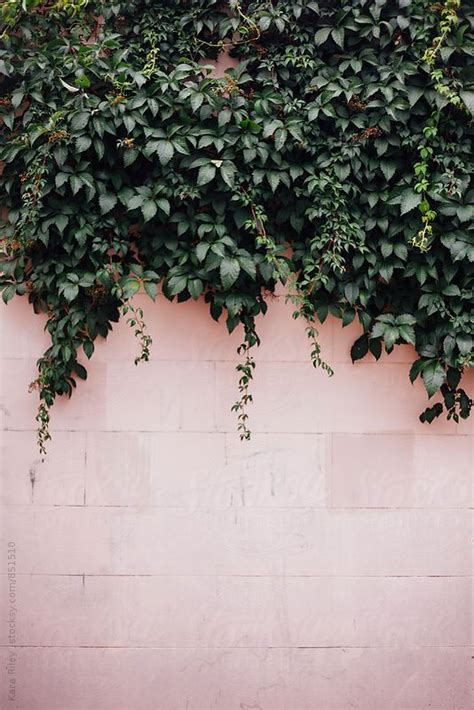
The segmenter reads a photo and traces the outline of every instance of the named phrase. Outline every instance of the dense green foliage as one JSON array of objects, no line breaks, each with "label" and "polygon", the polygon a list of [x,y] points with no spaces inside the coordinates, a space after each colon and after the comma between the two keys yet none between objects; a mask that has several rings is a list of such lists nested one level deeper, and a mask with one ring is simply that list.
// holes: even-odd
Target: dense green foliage
[{"label": "dense green foliage", "polygon": [[[225,314],[229,330],[244,325],[239,403],[235,404],[242,436],[247,436],[246,409],[254,364],[250,348],[258,342],[254,318],[266,310],[265,296],[281,280],[286,282],[298,316],[306,320],[313,361],[329,370],[318,350],[316,324],[331,313],[347,324],[358,318],[362,334],[352,348],[353,359],[392,351],[397,343],[413,343],[419,356],[409,373],[412,380],[421,374],[430,397],[440,390],[449,418],[468,417],[472,402],[459,383],[464,368],[473,364],[473,310],[474,268],[471,115],[474,102],[473,17],[458,0],[431,4],[425,0],[354,0],[345,4],[324,0],[221,2],[214,0],[133,0],[126,2],[10,0],[2,5],[3,31],[0,53],[0,118],[1,201],[5,208],[1,285],[4,300],[26,293],[37,312],[47,312],[52,345],[39,361],[40,445],[47,437],[48,410],[57,394],[70,394],[77,378],[87,377],[79,359],[81,348],[90,359],[97,336],[105,337],[127,303],[142,286],[153,299],[160,283],[166,296],[183,301],[204,296],[215,319]],[[220,80],[205,65],[224,50],[240,62]],[[143,345],[141,359],[147,359],[149,343],[141,313],[131,315]],[[444,409],[441,400],[420,415],[429,422]]]}]

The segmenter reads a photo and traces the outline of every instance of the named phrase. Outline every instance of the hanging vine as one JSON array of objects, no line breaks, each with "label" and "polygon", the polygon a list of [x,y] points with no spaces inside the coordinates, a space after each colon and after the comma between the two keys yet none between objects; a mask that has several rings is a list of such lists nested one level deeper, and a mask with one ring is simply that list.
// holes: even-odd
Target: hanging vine
[{"label": "hanging vine", "polygon": [[[241,438],[250,437],[249,410],[255,366],[251,348],[258,347],[258,316],[266,314],[268,297],[283,283],[297,318],[304,320],[313,364],[332,374],[318,343],[318,326],[329,316],[360,324],[361,334],[350,351],[354,360],[409,342],[418,354],[408,376],[422,379],[429,397],[440,396],[420,415],[428,423],[444,411],[453,422],[468,416],[473,402],[463,386],[463,373],[473,364],[474,192],[471,182],[474,87],[470,65],[473,19],[471,8],[457,0],[377,3],[361,0],[342,6],[326,0],[283,1],[147,0],[108,3],[100,0],[9,0],[0,6],[0,147],[2,203],[0,288],[4,302],[26,295],[36,312],[46,313],[51,345],[38,362],[38,443],[43,454],[49,437],[50,410],[57,396],[70,395],[87,372],[83,362],[93,356],[97,338],[106,338],[120,317],[127,318],[140,344],[136,362],[148,361],[152,345],[141,310],[131,300],[138,291],[180,300],[205,298],[214,319],[225,317],[228,330],[243,328],[238,375],[239,398],[234,406]],[[236,68],[215,79],[208,65],[225,49],[236,61]]]}]

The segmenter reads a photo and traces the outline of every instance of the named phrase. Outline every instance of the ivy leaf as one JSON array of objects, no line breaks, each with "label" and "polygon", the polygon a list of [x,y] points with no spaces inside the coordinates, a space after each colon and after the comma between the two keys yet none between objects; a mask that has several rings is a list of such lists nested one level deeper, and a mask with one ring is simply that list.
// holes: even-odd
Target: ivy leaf
[{"label": "ivy leaf", "polygon": [[80,379],[85,380],[87,379],[87,371],[85,367],[80,364],[80,363],[76,362],[74,366],[74,369],[76,374]]},{"label": "ivy leaf", "polygon": [[192,109],[195,112],[200,108],[203,103],[204,99],[204,94],[197,92],[191,96],[191,97],[190,101]]},{"label": "ivy leaf", "polygon": [[398,330],[402,339],[407,343],[414,345],[416,344],[415,330],[414,330],[413,326],[409,325],[402,325],[404,324],[398,326]]},{"label": "ivy leaf", "polygon": [[71,129],[76,132],[83,130],[87,125],[89,121],[90,117],[90,112],[78,112],[72,116],[71,123]]},{"label": "ivy leaf", "polygon": [[157,205],[154,200],[147,200],[142,204],[141,209],[145,222],[150,220],[156,215],[157,211]]},{"label": "ivy leaf", "polygon": [[357,339],[354,343],[351,348],[351,356],[352,362],[362,359],[368,352],[369,348],[369,339],[366,333]]},{"label": "ivy leaf", "polygon": [[60,214],[55,218],[54,222],[61,234],[63,233],[68,223],[69,219],[67,215],[64,215]]},{"label": "ivy leaf", "polygon": [[167,140],[161,140],[156,142],[156,149],[161,165],[165,166],[169,163],[173,156],[174,152],[174,148],[171,142]]},{"label": "ivy leaf", "polygon": [[335,43],[342,49],[344,48],[344,44],[345,34],[344,28],[334,28],[331,33],[331,36]]},{"label": "ivy leaf", "polygon": [[188,277],[185,275],[180,275],[178,276],[172,276],[168,281],[166,285],[166,290],[170,296],[174,296],[184,291],[187,285]]},{"label": "ivy leaf", "polygon": [[149,281],[145,281],[144,284],[144,289],[148,296],[154,301],[156,300],[157,294],[157,285],[154,283]]},{"label": "ivy leaf", "polygon": [[218,120],[218,124],[221,128],[227,124],[228,123],[229,123],[232,117],[232,111],[229,109],[223,109],[223,110],[219,112]]},{"label": "ivy leaf", "polygon": [[168,216],[170,215],[170,208],[171,210],[170,202],[165,198],[158,198],[156,201],[157,206]]},{"label": "ivy leaf", "polygon": [[381,339],[372,339],[372,337],[369,341],[369,350],[376,360],[379,360],[381,356],[382,352],[382,344]]},{"label": "ivy leaf", "polygon": [[200,242],[196,247],[196,254],[197,258],[200,262],[204,261],[205,258],[211,245],[207,242]]},{"label": "ivy leaf", "polygon": [[460,90],[460,96],[465,105],[474,117],[474,91],[470,90]]},{"label": "ivy leaf", "polygon": [[359,295],[359,288],[357,284],[353,283],[347,283],[344,289],[345,296],[348,302],[353,306]]},{"label": "ivy leaf", "polygon": [[238,258],[242,270],[245,271],[254,281],[256,278],[256,266],[254,260],[250,257],[246,257],[242,256]]},{"label": "ivy leaf", "polygon": [[95,348],[94,343],[90,340],[85,340],[83,343],[83,350],[89,360],[92,356],[94,352]]},{"label": "ivy leaf", "polygon": [[56,174],[55,178],[55,182],[56,186],[58,189],[69,180],[70,176],[71,177],[69,173],[63,173],[61,172]]},{"label": "ivy leaf", "polygon": [[380,167],[382,171],[387,182],[392,178],[396,170],[396,162],[391,160],[380,160]]},{"label": "ivy leaf", "polygon": [[227,290],[230,289],[237,279],[239,275],[240,271],[240,265],[238,259],[231,257],[226,257],[221,261],[220,268],[220,274],[223,287]]},{"label": "ivy leaf", "polygon": [[461,355],[468,355],[472,352],[474,343],[473,344],[473,339],[470,335],[461,333],[456,336],[456,342],[460,351]]},{"label": "ivy leaf", "polygon": [[140,287],[140,282],[138,279],[131,277],[127,277],[121,284],[123,291],[123,295],[125,299],[129,299],[139,291]]},{"label": "ivy leaf", "polygon": [[446,374],[444,367],[438,360],[428,362],[430,363],[422,370],[422,376],[426,391],[431,398],[439,389],[445,380]]},{"label": "ivy leaf", "polygon": [[395,327],[391,326],[386,326],[383,333],[383,337],[387,352],[391,352],[395,344],[399,337],[399,329]]},{"label": "ivy leaf", "polygon": [[63,166],[67,158],[68,152],[66,146],[62,145],[57,145],[53,152],[54,158],[59,168]]},{"label": "ivy leaf", "polygon": [[403,215],[418,207],[421,201],[421,196],[410,188],[404,191],[401,195],[401,199],[400,203],[401,207],[400,209],[401,215]]},{"label": "ivy leaf", "polygon": [[274,192],[275,192],[280,182],[280,174],[277,172],[273,171],[269,171],[267,174],[267,179],[271,187],[273,193]]},{"label": "ivy leaf", "polygon": [[461,371],[458,369],[450,367],[447,372],[447,380],[448,384],[451,389],[456,390],[459,385],[461,378]]},{"label": "ivy leaf", "polygon": [[415,325],[417,322],[417,320],[413,315],[409,314],[403,314],[399,316],[398,315],[395,321],[396,325]]},{"label": "ivy leaf", "polygon": [[213,180],[216,174],[216,168],[213,164],[202,165],[199,171],[197,181],[197,185],[202,186],[208,183]]},{"label": "ivy leaf", "polygon": [[70,302],[74,300],[78,295],[79,291],[79,287],[77,285],[73,284],[67,284],[62,290],[62,292],[65,298]]},{"label": "ivy leaf", "polygon": [[2,299],[6,305],[11,299],[12,299],[16,292],[16,286],[15,284],[11,284],[2,288]]},{"label": "ivy leaf", "polygon": [[233,163],[226,161],[220,168],[220,172],[223,180],[229,187],[233,187],[236,169]]},{"label": "ivy leaf", "polygon": [[92,140],[89,136],[83,135],[77,138],[75,142],[76,150],[79,153],[86,151],[91,145],[92,144]]},{"label": "ivy leaf", "polygon": [[107,194],[100,195],[99,200],[100,209],[102,214],[105,214],[109,212],[114,208],[117,203],[117,197],[114,195],[109,193]]},{"label": "ivy leaf", "polygon": [[70,181],[72,189],[73,195],[76,195],[82,187],[83,185],[82,181],[80,177],[76,175],[71,175],[70,177]]},{"label": "ivy leaf", "polygon": [[135,195],[129,199],[125,202],[129,210],[131,210],[141,208],[145,200],[144,196],[142,195]]},{"label": "ivy leaf", "polygon": [[315,35],[314,36],[314,41],[316,45],[320,45],[325,43],[329,37],[331,33],[332,29],[331,27],[323,27],[316,31]]},{"label": "ivy leaf", "polygon": [[426,422],[430,423],[442,413],[443,409],[443,405],[439,402],[432,407],[426,408],[424,412],[420,416],[419,418],[422,423]]},{"label": "ivy leaf", "polygon": [[199,279],[189,279],[187,286],[188,290],[191,296],[194,300],[198,300],[202,294],[204,289],[203,282]]},{"label": "ivy leaf", "polygon": [[444,287],[442,291],[443,295],[450,296],[460,296],[461,294],[459,287],[455,284],[449,284],[448,286]]},{"label": "ivy leaf", "polygon": [[124,165],[127,167],[134,163],[137,159],[139,155],[139,152],[135,149],[128,149],[125,153],[123,158],[124,162]]}]

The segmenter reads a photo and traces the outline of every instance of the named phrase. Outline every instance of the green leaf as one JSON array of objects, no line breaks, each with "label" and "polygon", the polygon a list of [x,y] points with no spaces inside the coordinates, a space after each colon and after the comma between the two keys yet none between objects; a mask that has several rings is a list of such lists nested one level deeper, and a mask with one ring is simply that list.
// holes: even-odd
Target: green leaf
[{"label": "green leaf", "polygon": [[58,166],[62,167],[67,159],[68,151],[65,145],[57,145],[53,152],[54,158]]},{"label": "green leaf", "polygon": [[234,164],[226,160],[221,167],[220,172],[223,180],[229,187],[233,187],[235,178],[236,168]]},{"label": "green leaf", "polygon": [[105,214],[109,212],[114,208],[117,203],[117,198],[114,194],[106,194],[100,195],[99,200],[100,209],[102,214]]},{"label": "green leaf", "polygon": [[392,178],[396,170],[396,162],[391,160],[380,160],[380,167],[382,171],[387,182]]},{"label": "green leaf", "polygon": [[70,181],[72,189],[73,195],[76,195],[82,187],[83,185],[82,181],[80,177],[76,175],[71,175],[70,177]]},{"label": "green leaf", "polygon": [[55,178],[55,182],[56,186],[58,189],[68,181],[71,176],[67,173],[63,173],[61,172],[56,174]]},{"label": "green leaf", "polygon": [[399,329],[395,327],[391,326],[386,326],[383,333],[383,338],[386,348],[387,352],[390,352],[398,339],[399,339]]},{"label": "green leaf", "polygon": [[218,124],[221,128],[227,124],[228,123],[229,123],[232,117],[232,111],[229,109],[223,109],[223,110],[219,112],[218,120]]},{"label": "green leaf", "polygon": [[460,96],[465,105],[474,117],[474,90],[460,90]]},{"label": "green leaf", "polygon": [[79,291],[79,287],[77,285],[73,284],[67,284],[62,290],[62,292],[65,298],[70,302],[75,299],[78,295]]},{"label": "green leaf", "polygon": [[421,202],[421,195],[415,192],[411,188],[403,192],[401,196],[400,207],[401,215],[405,214],[416,208]]},{"label": "green leaf", "polygon": [[398,330],[403,341],[410,344],[415,345],[416,341],[415,331],[412,325],[399,325]]},{"label": "green leaf", "polygon": [[315,35],[314,36],[314,41],[316,45],[320,45],[325,43],[329,37],[331,33],[332,29],[331,27],[323,27],[316,31]]},{"label": "green leaf", "polygon": [[438,360],[432,361],[422,370],[422,376],[426,391],[431,398],[439,389],[445,380],[446,374],[444,367]]},{"label": "green leaf", "polygon": [[251,257],[239,256],[239,262],[242,270],[245,271],[254,281],[256,278],[256,265],[254,261]]},{"label": "green leaf", "polygon": [[443,409],[443,405],[438,402],[432,407],[426,408],[424,412],[420,415],[419,420],[423,423],[427,422],[430,423],[442,413]]},{"label": "green leaf", "polygon": [[459,287],[455,284],[449,284],[448,286],[444,287],[442,291],[443,295],[448,296],[460,296],[461,294]]},{"label": "green leaf", "polygon": [[381,339],[372,339],[372,337],[369,341],[369,350],[376,360],[379,360],[381,356],[382,350],[382,344]]},{"label": "green leaf", "polygon": [[6,286],[2,287],[2,300],[6,303],[7,303],[12,299],[16,292],[16,286],[15,284],[11,284]]},{"label": "green leaf", "polygon": [[157,141],[156,148],[160,162],[164,166],[168,164],[172,158],[174,153],[174,148],[171,142],[167,140],[161,140]]},{"label": "green leaf", "polygon": [[141,209],[145,222],[150,220],[156,215],[157,211],[157,205],[154,200],[146,200],[142,205]]},{"label": "green leaf", "polygon": [[237,258],[230,257],[226,257],[221,261],[220,268],[220,274],[223,287],[227,290],[230,289],[237,279],[239,275],[240,271],[240,266],[239,262]]},{"label": "green leaf", "polygon": [[121,283],[123,291],[123,295],[125,299],[129,299],[139,291],[140,287],[140,281],[137,279],[132,277],[128,277]]},{"label": "green leaf", "polygon": [[135,195],[129,199],[126,203],[127,206],[129,210],[131,210],[141,208],[146,198],[142,195]]},{"label": "green leaf", "polygon": [[177,295],[182,292],[186,289],[188,279],[187,275],[181,275],[177,276],[172,276],[168,281],[166,285],[166,289],[169,295],[172,296]]},{"label": "green leaf", "polygon": [[447,372],[447,380],[448,384],[451,389],[456,390],[460,384],[461,376],[461,371],[458,369],[450,367]]},{"label": "green leaf", "polygon": [[89,360],[92,356],[94,352],[95,348],[94,343],[90,340],[85,340],[83,343],[83,350]]},{"label": "green leaf", "polygon": [[91,84],[91,82],[88,77],[84,74],[79,75],[81,76],[76,77],[75,82],[76,86],[77,86],[84,89],[90,88]]},{"label": "green leaf", "polygon": [[90,117],[90,112],[79,112],[74,114],[71,120],[71,129],[76,132],[83,130],[87,125],[89,121]]},{"label": "green leaf", "polygon": [[267,179],[271,187],[273,193],[274,192],[275,192],[280,182],[280,174],[277,172],[273,171],[269,171],[267,174]]},{"label": "green leaf", "polygon": [[149,296],[154,302],[157,296],[157,285],[154,283],[149,281],[145,281],[144,284],[144,289],[148,296]]},{"label": "green leaf", "polygon": [[359,288],[357,284],[353,283],[347,283],[344,289],[344,293],[347,300],[353,306],[359,295]]},{"label": "green leaf", "polygon": [[343,28],[334,28],[331,33],[331,36],[335,43],[343,50],[344,46],[345,32]]},{"label": "green leaf", "polygon": [[77,362],[76,362],[74,366],[74,369],[76,374],[80,379],[85,380],[87,379],[87,370],[82,365]]},{"label": "green leaf", "polygon": [[195,92],[191,97],[190,101],[192,109],[195,112],[200,108],[203,103],[204,99],[204,95],[201,93]]},{"label": "green leaf", "polygon": [[197,244],[196,249],[196,254],[197,258],[201,263],[205,259],[211,245],[207,242],[201,242]]},{"label": "green leaf", "polygon": [[473,338],[469,335],[460,333],[460,334],[456,335],[456,342],[458,346],[460,353],[465,356],[470,354],[472,352],[474,344]]},{"label": "green leaf", "polygon": [[85,151],[90,147],[92,143],[92,139],[88,136],[83,135],[78,137],[75,142],[76,150],[76,152],[80,153]]},{"label": "green leaf", "polygon": [[357,339],[354,343],[351,348],[351,356],[352,362],[362,359],[368,352],[369,348],[369,339],[366,333]]},{"label": "green leaf", "polygon": [[202,186],[208,183],[213,180],[216,174],[216,167],[212,164],[207,164],[200,167],[197,180],[197,185]]},{"label": "green leaf", "polygon": [[199,279],[190,279],[188,282],[187,287],[190,294],[193,299],[196,300],[202,295],[204,288],[203,282]]},{"label": "green leaf", "polygon": [[409,314],[403,314],[401,315],[396,317],[395,321],[396,325],[415,325],[417,322],[417,320],[413,315]]},{"label": "green leaf", "polygon": [[69,219],[70,218],[66,215],[60,214],[54,220],[54,222],[61,234],[63,233],[68,223]]},{"label": "green leaf", "polygon": [[171,210],[170,202],[165,198],[158,198],[156,201],[157,206],[168,216],[170,215],[170,208]]}]

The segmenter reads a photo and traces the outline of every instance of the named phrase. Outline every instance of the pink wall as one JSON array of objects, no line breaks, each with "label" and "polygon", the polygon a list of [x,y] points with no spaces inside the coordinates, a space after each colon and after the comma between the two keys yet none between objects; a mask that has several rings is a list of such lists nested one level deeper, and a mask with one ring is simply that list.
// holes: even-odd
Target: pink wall
[{"label": "pink wall", "polygon": [[[135,368],[136,340],[124,323],[96,351],[88,376],[71,401],[58,402],[53,414],[54,438],[46,464],[40,465],[32,432],[37,401],[27,390],[46,339],[40,319],[21,298],[0,309],[1,329],[2,502],[2,707],[29,710],[350,710],[470,710],[473,706],[470,686],[472,581],[473,423],[421,425],[416,418],[426,401],[421,386],[411,387],[407,374],[412,351],[402,346],[389,358],[350,365],[349,348],[356,330],[331,321],[320,332],[325,356],[337,372],[332,380],[312,368],[302,324],[291,320],[291,309],[279,296],[261,323],[251,422],[254,433],[251,443],[239,443],[230,407],[236,398],[235,347],[240,340],[210,320],[204,304],[144,303],[147,322],[154,339],[152,362]],[[14,613],[10,607],[7,558],[9,541],[15,543]],[[8,614],[13,613],[16,649],[8,650]],[[8,680],[16,679],[16,701],[8,701]]]}]

